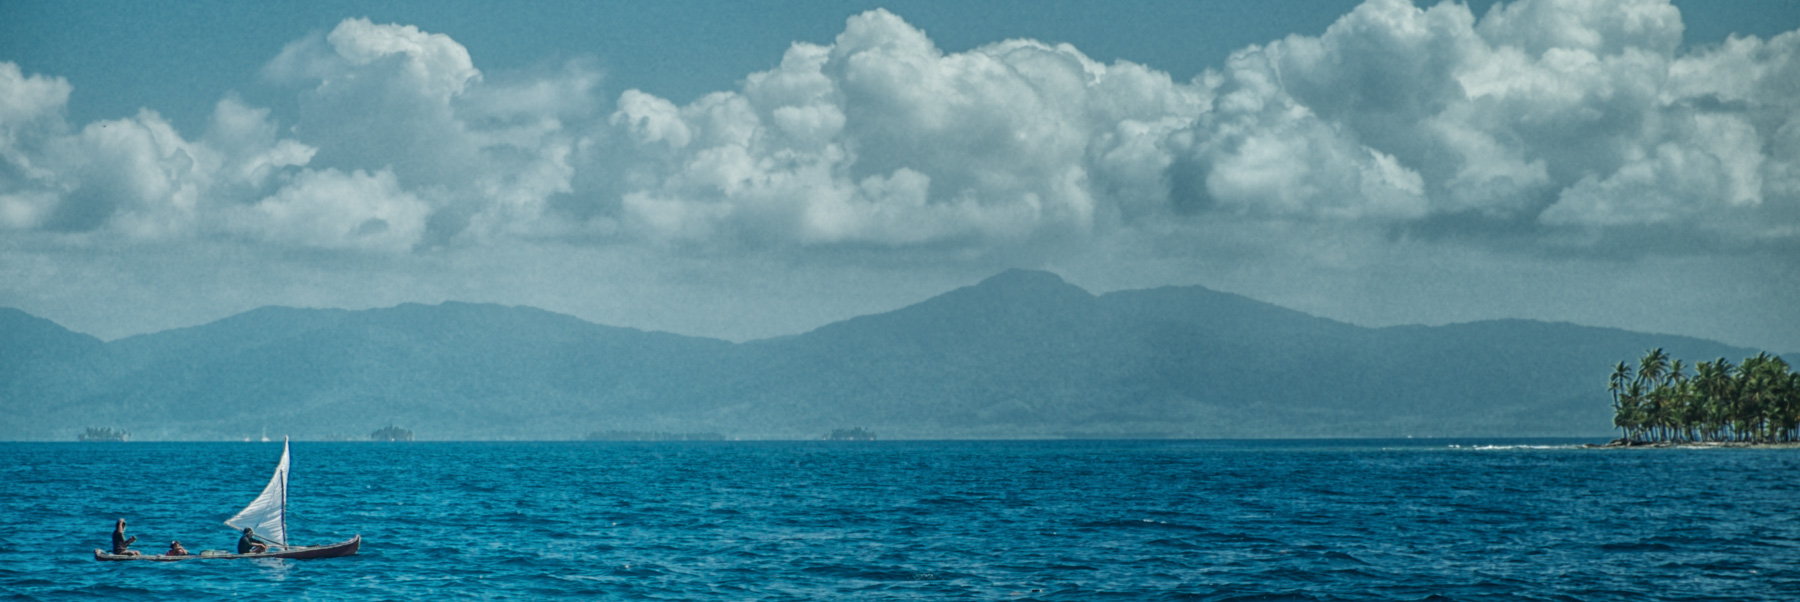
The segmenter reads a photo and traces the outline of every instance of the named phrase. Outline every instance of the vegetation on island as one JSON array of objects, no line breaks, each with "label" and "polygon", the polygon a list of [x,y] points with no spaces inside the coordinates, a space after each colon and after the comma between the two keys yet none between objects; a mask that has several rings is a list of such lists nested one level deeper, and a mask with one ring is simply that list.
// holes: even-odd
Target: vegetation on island
[{"label": "vegetation on island", "polygon": [[610,430],[590,433],[583,438],[588,441],[721,441],[725,439],[724,435],[717,433],[687,433],[626,431]]},{"label": "vegetation on island", "polygon": [[1735,366],[1723,358],[1697,363],[1691,376],[1681,359],[1672,359],[1660,347],[1645,353],[1634,368],[1621,361],[1615,366],[1608,385],[1615,413],[1613,423],[1622,433],[1623,444],[1731,442],[1738,443],[1788,443],[1800,441],[1800,378],[1782,358],[1762,352]]},{"label": "vegetation on island", "polygon": [[391,425],[375,431],[370,436],[370,440],[387,442],[402,441],[414,441],[414,434],[410,430]]},{"label": "vegetation on island", "polygon": [[840,441],[872,441],[876,439],[875,434],[870,430],[860,427],[845,429],[843,428],[835,429],[824,437],[825,440]]},{"label": "vegetation on island", "polygon": [[125,442],[129,440],[130,433],[123,429],[115,429],[111,427],[87,427],[86,431],[78,436],[78,441],[85,442]]}]

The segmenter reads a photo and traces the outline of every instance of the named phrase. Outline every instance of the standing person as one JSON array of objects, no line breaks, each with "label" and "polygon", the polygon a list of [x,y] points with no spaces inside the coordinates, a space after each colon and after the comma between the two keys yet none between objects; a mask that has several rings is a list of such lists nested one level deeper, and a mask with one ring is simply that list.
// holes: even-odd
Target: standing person
[{"label": "standing person", "polygon": [[125,535],[125,530],[127,523],[125,519],[121,518],[116,521],[115,529],[112,534],[112,553],[116,555],[126,555],[135,556],[141,554],[137,550],[129,550],[129,546],[138,539],[134,536],[127,538]]},{"label": "standing person", "polygon": [[243,529],[243,534],[238,541],[237,548],[237,554],[262,553],[268,552],[268,546],[255,540],[253,528],[247,527]]}]

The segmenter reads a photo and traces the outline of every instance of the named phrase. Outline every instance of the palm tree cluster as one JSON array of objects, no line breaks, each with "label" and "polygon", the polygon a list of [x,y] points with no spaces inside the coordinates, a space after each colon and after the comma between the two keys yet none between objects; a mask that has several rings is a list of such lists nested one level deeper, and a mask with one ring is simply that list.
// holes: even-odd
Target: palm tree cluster
[{"label": "palm tree cluster", "polygon": [[1681,359],[1672,360],[1660,347],[1646,353],[1639,361],[1635,370],[1624,362],[1617,363],[1608,384],[1615,413],[1613,424],[1622,431],[1624,440],[1631,443],[1666,442],[1730,442],[1771,443],[1800,441],[1800,373],[1791,372],[1789,365],[1779,357],[1761,353],[1735,366],[1723,358],[1697,363],[1690,377]]},{"label": "palm tree cluster", "polygon": [[390,426],[380,429],[371,433],[370,438],[375,441],[395,442],[402,441],[414,441],[414,433],[410,430],[390,425]]},{"label": "palm tree cluster", "polygon": [[87,427],[86,431],[78,435],[78,441],[85,442],[124,442],[129,440],[130,433],[122,428],[116,429],[112,427]]}]

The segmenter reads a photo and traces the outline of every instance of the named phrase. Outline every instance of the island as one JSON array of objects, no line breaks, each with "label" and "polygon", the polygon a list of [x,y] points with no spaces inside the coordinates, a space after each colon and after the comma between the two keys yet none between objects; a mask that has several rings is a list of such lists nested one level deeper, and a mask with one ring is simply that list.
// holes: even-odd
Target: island
[{"label": "island", "polygon": [[872,441],[876,439],[875,434],[867,429],[860,427],[845,429],[835,429],[825,436],[823,440],[834,441]]},{"label": "island", "polygon": [[608,430],[590,433],[582,439],[589,441],[722,441],[726,438],[720,433],[682,433]]},{"label": "island", "polygon": [[85,432],[78,435],[78,441],[83,442],[125,442],[129,440],[130,433],[123,429],[115,429],[111,427],[104,427],[100,428],[88,427]]},{"label": "island", "polygon": [[370,434],[370,439],[375,441],[390,442],[406,441],[409,442],[414,440],[414,434],[410,430],[391,425],[376,431]]},{"label": "island", "polygon": [[1682,359],[1672,359],[1661,347],[1646,352],[1633,366],[1621,361],[1614,366],[1608,385],[1614,411],[1613,426],[1620,429],[1621,437],[1608,445],[1619,446],[1693,444],[1771,445],[1800,443],[1800,376],[1782,358],[1763,352],[1736,365],[1723,358],[1696,363],[1690,376]]}]

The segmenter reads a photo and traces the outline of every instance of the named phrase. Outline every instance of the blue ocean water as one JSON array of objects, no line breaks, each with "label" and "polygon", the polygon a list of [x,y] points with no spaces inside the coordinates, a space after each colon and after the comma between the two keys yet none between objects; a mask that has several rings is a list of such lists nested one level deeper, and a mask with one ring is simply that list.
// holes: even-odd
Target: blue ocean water
[{"label": "blue ocean water", "polygon": [[617,599],[1336,600],[1800,600],[1800,450],[1602,450],[1513,442],[1385,441],[1123,441],[883,442],[294,443],[289,526],[295,544],[328,543],[361,533],[366,545],[355,557],[306,561],[95,562],[116,517],[126,517],[145,551],[158,551],[177,538],[192,550],[232,547],[236,534],[219,524],[261,490],[280,453],[280,443],[0,443],[0,596],[19,599],[189,600],[233,596],[280,599],[467,597]]}]

